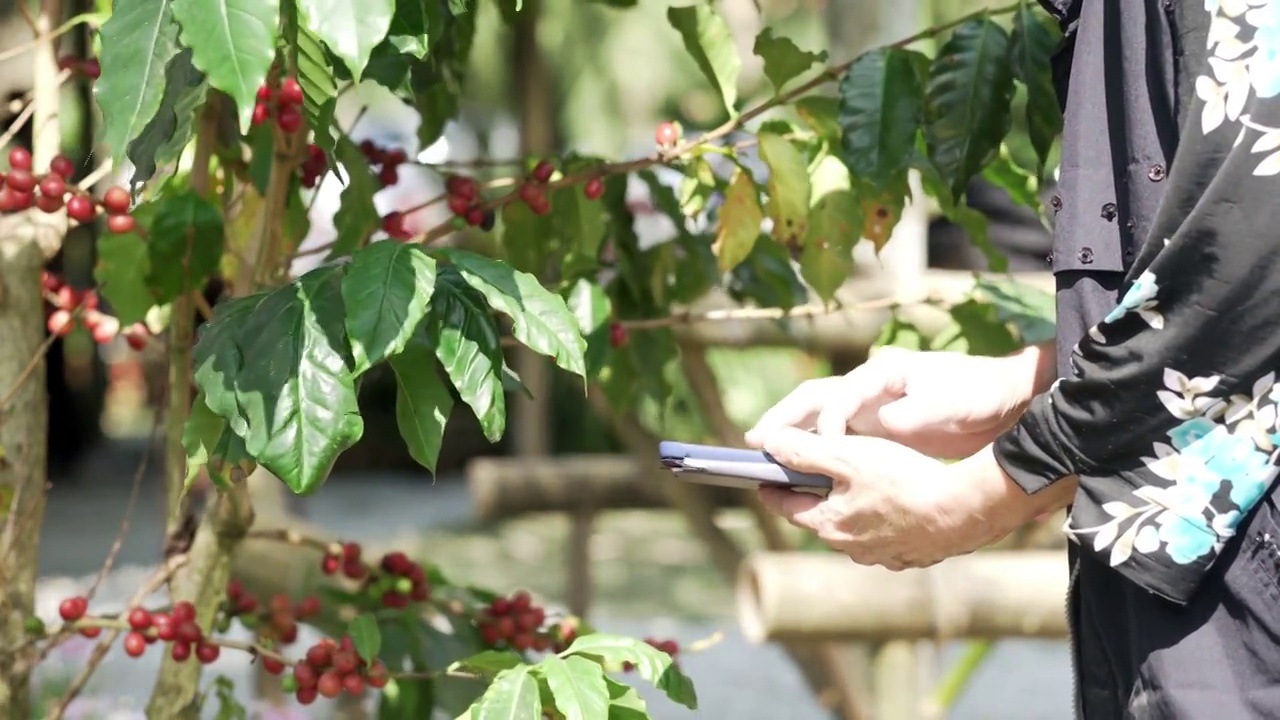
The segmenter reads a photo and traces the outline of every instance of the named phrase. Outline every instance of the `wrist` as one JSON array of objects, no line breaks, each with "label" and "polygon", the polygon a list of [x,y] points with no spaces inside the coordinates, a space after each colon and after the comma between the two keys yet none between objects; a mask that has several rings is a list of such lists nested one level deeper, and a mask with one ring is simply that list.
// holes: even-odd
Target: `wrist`
[{"label": "wrist", "polygon": [[983,518],[991,535],[989,542],[999,539],[1038,517],[1068,506],[1075,498],[1078,482],[1074,476],[1063,478],[1033,493],[1028,493],[1007,474],[997,460],[992,446],[988,445],[970,457],[948,466],[952,477],[947,480],[966,498],[967,512]]},{"label": "wrist", "polygon": [[1054,342],[1026,346],[1008,357],[1014,368],[1015,375],[1025,402],[1049,389],[1057,378],[1056,352]]}]

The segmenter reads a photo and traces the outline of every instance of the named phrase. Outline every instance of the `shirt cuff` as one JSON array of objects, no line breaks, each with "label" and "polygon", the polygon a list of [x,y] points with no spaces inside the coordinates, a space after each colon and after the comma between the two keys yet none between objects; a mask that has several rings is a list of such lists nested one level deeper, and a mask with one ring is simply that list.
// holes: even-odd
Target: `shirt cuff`
[{"label": "shirt cuff", "polygon": [[997,462],[1016,484],[1030,495],[1063,478],[1078,474],[1078,467],[1070,459],[1074,456],[1054,412],[1052,399],[1053,389],[1034,398],[1027,410],[1014,427],[996,439],[992,448]]}]

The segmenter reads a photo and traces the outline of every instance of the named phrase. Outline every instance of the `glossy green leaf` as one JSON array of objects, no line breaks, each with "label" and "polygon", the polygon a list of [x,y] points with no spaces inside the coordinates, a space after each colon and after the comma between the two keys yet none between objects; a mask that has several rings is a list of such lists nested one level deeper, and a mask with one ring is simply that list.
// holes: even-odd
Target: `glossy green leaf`
[{"label": "glossy green leaf", "polygon": [[703,74],[717,91],[729,113],[734,115],[737,98],[737,84],[741,68],[741,62],[730,30],[727,24],[711,3],[699,2],[693,5],[668,8],[667,17],[669,22],[680,34],[685,47]]},{"label": "glossy green leaf", "polygon": [[395,411],[398,428],[410,454],[416,462],[434,473],[442,445],[443,437],[454,403],[453,395],[437,371],[436,358],[429,347],[422,343],[411,342],[402,352],[391,357],[389,361],[398,381]]},{"label": "glossy green leaf", "polygon": [[422,325],[428,342],[434,345],[436,354],[463,402],[472,409],[487,439],[492,442],[499,440],[505,432],[506,413],[501,371],[503,360],[498,328],[484,300],[453,267],[443,266],[439,271],[436,289],[427,322]]},{"label": "glossy green leaf", "polygon": [[422,60],[435,46],[445,26],[444,10],[440,3],[433,0],[398,0],[387,34],[387,40],[402,53]]},{"label": "glossy green leaf", "polygon": [[578,637],[560,657],[567,657],[577,655],[595,658],[605,665],[606,670],[612,671],[620,668],[625,663],[630,663],[640,675],[661,690],[672,700],[692,710],[697,709],[697,698],[692,682],[673,662],[670,656],[637,639],[609,634],[595,633]]},{"label": "glossy green leaf", "polygon": [[565,720],[597,720],[608,717],[610,703],[609,690],[605,682],[604,672],[600,664],[581,656],[570,656],[564,659],[550,654],[535,666],[535,672],[544,679],[554,700],[556,708]]},{"label": "glossy green leaf", "polygon": [[189,189],[162,196],[155,203],[154,216],[150,224],[148,246],[150,272],[147,276],[147,281],[157,302],[163,304],[203,286],[205,281],[218,270],[225,244],[225,233],[222,215],[217,207]]},{"label": "glossy green leaf", "polygon": [[751,252],[760,233],[764,215],[759,202],[759,190],[751,176],[746,170],[738,167],[725,193],[724,201],[719,210],[719,228],[712,246],[721,272],[727,272],[738,266]]},{"label": "glossy green leaf", "polygon": [[380,219],[373,197],[378,188],[369,168],[368,162],[357,146],[344,138],[336,146],[337,159],[341,163],[346,184],[340,195],[340,205],[334,216],[336,237],[328,258],[336,258],[351,254],[367,243],[372,233],[380,227]]},{"label": "glossy green leaf", "polygon": [[504,263],[469,252],[449,249],[440,252],[454,265],[465,280],[483,295],[493,309],[512,318],[512,333],[515,339],[537,353],[552,357],[561,368],[580,376],[585,376],[584,354],[585,343],[563,299],[543,287],[533,275],[515,270]]},{"label": "glossy green leaf", "polygon": [[1058,95],[1054,85],[1051,61],[1060,44],[1061,34],[1056,23],[1047,16],[1033,8],[1031,3],[1023,3],[1015,14],[1009,51],[1010,63],[1014,77],[1023,83],[1027,90],[1026,113],[1027,132],[1038,159],[1042,173],[1053,143],[1062,130],[1063,118]]},{"label": "glossy green leaf", "polygon": [[772,27],[766,27],[757,35],[753,48],[753,53],[763,60],[765,75],[779,93],[787,83],[807,71],[816,64],[825,62],[828,56],[825,51],[815,52],[801,50],[790,38],[775,36]]},{"label": "glossy green leaf", "polygon": [[501,672],[495,679],[478,702],[469,710],[469,720],[540,720],[542,715],[542,704],[539,692],[538,684],[531,671],[531,666],[524,665]]},{"label": "glossy green leaf", "polygon": [[767,185],[767,212],[773,223],[772,235],[781,242],[788,244],[796,244],[804,238],[808,229],[808,216],[810,200],[810,186],[807,160],[793,143],[781,135],[765,132],[758,134],[760,155],[770,170]]},{"label": "glossy green leaf", "polygon": [[134,169],[131,180],[136,184],[146,182],[155,174],[158,165],[175,161],[192,138],[196,112],[203,103],[207,94],[207,86],[203,75],[192,63],[190,50],[184,49],[170,59],[165,69],[162,98],[156,112],[128,145],[127,156]]},{"label": "glossy green leaf", "polygon": [[649,720],[650,716],[645,702],[634,688],[606,676],[605,680],[610,697],[608,720]]},{"label": "glossy green leaf", "polygon": [[465,672],[493,674],[525,664],[523,658],[514,651],[489,649],[453,662],[448,669],[452,672]]},{"label": "glossy green leaf", "polygon": [[296,0],[304,26],[310,29],[346,65],[354,80],[359,81],[372,51],[387,35],[395,9],[395,0]]},{"label": "glossy green leaf", "polygon": [[368,613],[364,613],[352,619],[347,625],[347,634],[351,639],[360,658],[367,661],[378,658],[382,642],[381,632],[376,617]]},{"label": "glossy green leaf", "polygon": [[865,53],[857,58],[840,83],[840,106],[839,121],[842,131],[841,156],[853,175],[860,180],[874,184],[884,184],[907,170],[922,120],[924,105],[924,91],[914,53],[896,48],[881,48]]},{"label": "glossy green leaf", "polygon": [[96,245],[97,256],[94,271],[94,277],[100,292],[110,305],[111,310],[123,326],[142,321],[155,302],[145,279],[149,273],[148,244],[135,233],[108,233],[99,238]]},{"label": "glossy green leaf", "polygon": [[808,232],[800,259],[801,275],[825,303],[830,303],[853,270],[853,248],[860,238],[863,221],[861,203],[853,192],[845,190],[832,192],[820,198],[811,211]]},{"label": "glossy green leaf", "polygon": [[99,31],[102,48],[100,60],[101,75],[94,85],[94,94],[102,113],[103,121],[102,141],[112,151],[117,167],[133,140],[139,136],[160,109],[165,95],[166,67],[179,50],[179,27],[174,18],[176,3],[169,0],[115,0],[111,14]]},{"label": "glossy green leaf", "polygon": [[363,432],[363,422],[359,414],[351,358],[344,325],[345,310],[341,298],[341,268],[326,266],[312,271],[264,296],[249,312],[237,307],[226,316],[239,320],[235,328],[214,333],[219,317],[202,335],[195,348],[197,364],[196,380],[213,410],[232,421],[232,429],[244,439],[247,450],[263,466],[300,494],[319,488],[339,454],[357,441]]},{"label": "glossy green leaf", "polygon": [[236,394],[236,382],[245,362],[237,337],[246,320],[260,305],[267,293],[260,293],[221,302],[215,307],[213,318],[198,328],[193,353],[194,378],[210,409],[226,420],[237,435],[243,437],[248,434],[248,426]]},{"label": "glossy green leaf", "polygon": [[333,75],[333,69],[321,43],[306,27],[298,29],[296,38],[297,60],[296,78],[304,96],[303,109],[308,126],[314,130],[316,144],[327,152],[334,152],[335,146],[330,126],[336,102],[337,91]]},{"label": "glossy green leaf", "polygon": [[265,82],[269,68],[274,60],[280,19],[280,0],[172,0],[173,13],[182,28],[181,43],[193,51],[193,64],[207,76],[210,85],[228,94],[235,102],[242,132],[248,129],[258,89]]},{"label": "glossy green leaf", "polygon": [[979,18],[961,24],[940,50],[933,62],[926,94],[925,113],[925,137],[929,158],[954,198],[962,197],[970,180],[994,155],[1010,126],[1010,104],[1014,89],[1013,78],[1008,60],[1009,37],[1004,29],[990,19]]},{"label": "glossy green leaf", "polygon": [[[198,474],[201,468],[208,466],[210,478],[220,485],[225,478],[218,470],[219,459],[218,455],[219,451],[230,446],[240,450],[244,449],[241,442],[231,446],[229,435],[233,435],[226,420],[212,411],[205,402],[203,394],[199,393],[194,400],[183,430],[182,442],[186,453],[186,470],[184,478],[185,485],[189,486]],[[232,457],[231,462],[239,462],[240,457]],[[228,459],[223,457],[220,462],[224,462]]]},{"label": "glossy green leaf", "polygon": [[552,205],[551,221],[555,232],[560,238],[568,260],[575,260],[579,263],[589,260],[594,261],[598,256],[606,231],[607,218],[601,203],[587,198],[579,186],[568,186],[554,191],[550,198]]},{"label": "glossy green leaf", "polygon": [[425,316],[435,285],[436,261],[416,245],[389,240],[374,243],[354,254],[342,282],[342,298],[347,309],[346,326],[357,373],[362,373],[386,358],[402,351]]}]

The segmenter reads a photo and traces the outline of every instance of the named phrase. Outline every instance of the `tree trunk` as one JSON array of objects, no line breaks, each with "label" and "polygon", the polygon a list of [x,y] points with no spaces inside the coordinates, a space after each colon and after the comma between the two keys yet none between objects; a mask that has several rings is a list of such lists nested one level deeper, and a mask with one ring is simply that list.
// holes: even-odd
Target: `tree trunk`
[{"label": "tree trunk", "polygon": [[0,718],[26,720],[29,716],[29,671],[14,653],[24,640],[24,621],[33,615],[35,581],[38,573],[39,536],[44,513],[47,460],[46,443],[48,409],[45,391],[44,332],[40,275],[45,258],[32,217],[24,214],[0,222],[0,515],[5,527],[0,542]]}]

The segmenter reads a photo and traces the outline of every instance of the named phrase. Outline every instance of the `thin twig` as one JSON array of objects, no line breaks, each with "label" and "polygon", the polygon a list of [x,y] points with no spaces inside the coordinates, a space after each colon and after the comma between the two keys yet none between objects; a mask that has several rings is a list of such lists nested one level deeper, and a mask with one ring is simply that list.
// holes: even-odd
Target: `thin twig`
[{"label": "thin twig", "polygon": [[31,377],[54,342],[59,338],[51,333],[15,380],[13,386],[8,389],[3,396],[0,396],[0,420],[1,422],[7,407],[25,382]]},{"label": "thin twig", "polygon": [[122,548],[124,540],[130,527],[132,516],[135,510],[143,479],[149,464],[150,455],[156,440],[161,423],[162,413],[158,407],[154,412],[152,426],[148,440],[134,474],[129,495],[121,525],[105,560],[85,597],[91,601],[98,589],[111,570]]},{"label": "thin twig", "polygon": [[[43,37],[38,37],[27,42],[2,51],[0,51],[0,62],[4,62],[29,52],[46,39]],[[78,26],[92,20],[97,13],[84,13],[73,17],[47,35],[51,38],[57,38]],[[22,0],[18,0],[18,5],[22,7]]]}]

